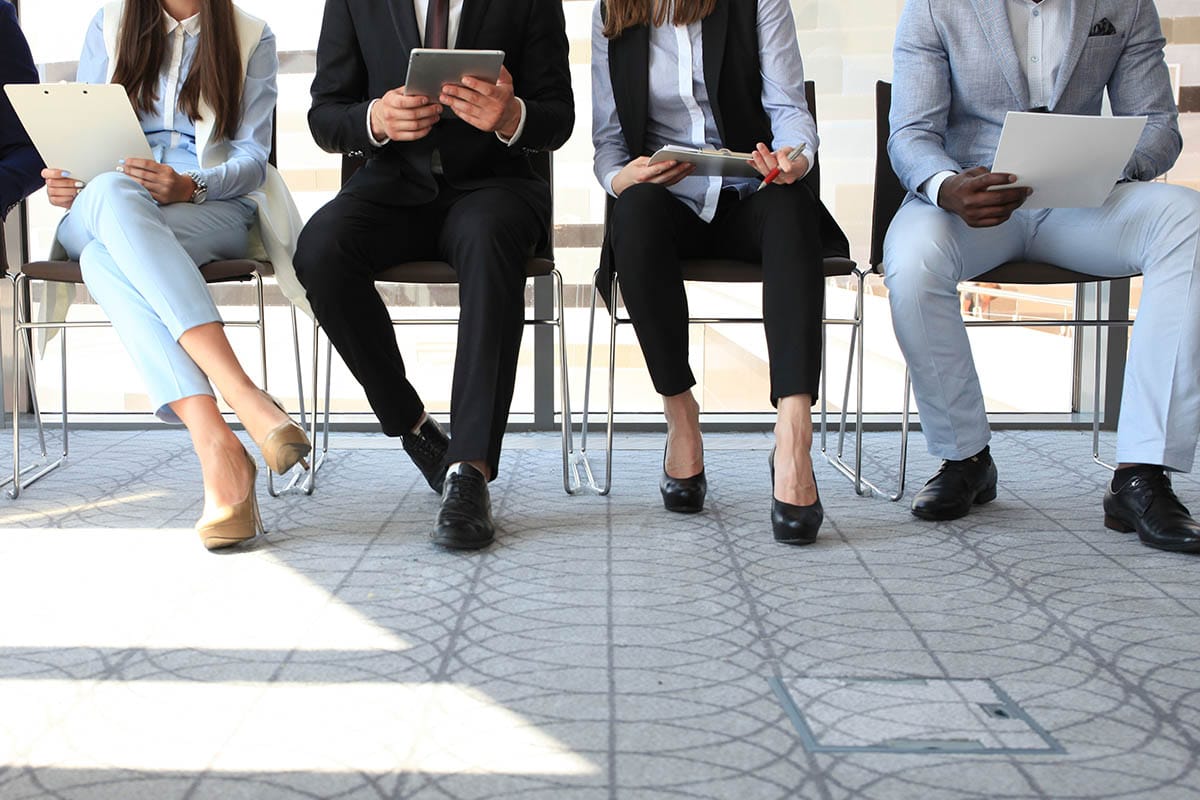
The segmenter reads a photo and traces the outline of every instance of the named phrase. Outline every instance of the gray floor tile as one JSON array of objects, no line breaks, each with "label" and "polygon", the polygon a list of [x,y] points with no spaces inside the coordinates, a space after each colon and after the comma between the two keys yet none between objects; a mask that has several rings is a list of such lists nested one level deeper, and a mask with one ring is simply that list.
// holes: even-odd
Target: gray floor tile
[{"label": "gray floor tile", "polygon": [[[1002,475],[999,498],[960,521],[932,525],[912,519],[905,504],[858,497],[824,461],[815,465],[827,519],[817,545],[782,547],[770,537],[765,435],[709,436],[709,503],[701,516],[670,515],[658,499],[661,435],[621,436],[612,496],[567,498],[561,490],[556,436],[513,436],[492,493],[501,538],[483,554],[444,553],[427,542],[438,501],[400,450],[370,435],[340,435],[312,496],[260,497],[270,536],[244,551],[220,558],[204,553],[190,529],[201,505],[197,465],[181,430],[78,432],[69,463],[0,512],[0,799],[57,797],[65,800],[366,798],[384,800],[745,798],[749,799],[1190,798],[1200,794],[1200,595],[1193,558],[1153,551],[1102,526],[1100,503],[1107,474],[1090,462],[1090,437],[1082,432],[998,432],[992,446]],[[1067,752],[1051,756],[808,754],[768,680],[806,677],[991,678],[1054,737]],[[898,441],[894,434],[866,436],[872,474],[894,475]],[[917,484],[937,466],[915,439],[909,480]],[[1200,479],[1176,476],[1184,502],[1200,500]]]}]

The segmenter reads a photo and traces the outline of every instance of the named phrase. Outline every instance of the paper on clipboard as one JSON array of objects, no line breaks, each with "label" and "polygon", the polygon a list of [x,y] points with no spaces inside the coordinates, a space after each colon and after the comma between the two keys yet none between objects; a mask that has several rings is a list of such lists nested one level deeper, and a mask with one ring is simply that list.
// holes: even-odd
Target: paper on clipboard
[{"label": "paper on clipboard", "polygon": [[694,175],[732,177],[761,177],[752,164],[748,163],[754,154],[734,152],[724,149],[699,149],[675,145],[666,145],[651,156],[649,164],[656,164],[665,161],[687,162],[695,165]]},{"label": "paper on clipboard", "polygon": [[1147,122],[1146,116],[1108,117],[1029,112],[1008,112],[992,171],[1017,175],[1016,186],[1026,186],[1035,190],[1022,207],[1026,209],[1057,208],[1092,208],[1101,206],[1121,177]]}]

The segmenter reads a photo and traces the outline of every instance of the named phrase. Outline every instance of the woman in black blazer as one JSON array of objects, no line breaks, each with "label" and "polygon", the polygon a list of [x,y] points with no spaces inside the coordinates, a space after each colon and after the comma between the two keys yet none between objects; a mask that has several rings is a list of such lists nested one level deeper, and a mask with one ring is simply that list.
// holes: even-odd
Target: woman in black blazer
[{"label": "woman in black blazer", "polygon": [[[668,511],[701,512],[707,488],[694,377],[688,365],[687,301],[680,269],[680,258],[721,257],[762,263],[764,320],[769,352],[772,402],[777,405],[776,446],[771,455],[773,533],[777,541],[799,545],[813,543],[823,519],[810,453],[813,430],[810,410],[818,391],[824,287],[823,252],[846,253],[846,239],[803,179],[819,145],[815,124],[805,102],[803,70],[788,0],[674,0],[601,0],[596,9],[593,31],[593,134],[596,175],[612,199],[602,260],[602,288],[614,268],[656,389],[663,397],[668,432],[660,490]],[[752,165],[762,177],[779,170],[760,191],[760,179],[695,176],[684,162],[650,165],[648,156],[666,144],[753,151]]]}]

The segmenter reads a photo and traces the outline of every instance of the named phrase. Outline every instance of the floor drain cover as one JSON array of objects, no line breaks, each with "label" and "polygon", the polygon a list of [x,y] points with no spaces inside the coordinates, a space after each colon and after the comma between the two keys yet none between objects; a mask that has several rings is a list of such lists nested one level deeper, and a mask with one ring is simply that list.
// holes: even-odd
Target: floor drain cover
[{"label": "floor drain cover", "polygon": [[786,680],[771,679],[772,687],[797,729],[808,752],[966,753],[973,754],[1063,754],[1063,748],[990,679],[917,679],[801,678]]}]

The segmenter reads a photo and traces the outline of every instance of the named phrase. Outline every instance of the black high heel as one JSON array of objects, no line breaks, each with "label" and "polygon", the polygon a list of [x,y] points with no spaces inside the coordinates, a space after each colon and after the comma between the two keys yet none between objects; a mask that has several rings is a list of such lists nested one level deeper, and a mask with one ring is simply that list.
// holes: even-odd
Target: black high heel
[{"label": "black high heel", "polygon": [[[800,546],[814,543],[824,516],[818,490],[818,498],[813,504],[806,506],[793,505],[776,499],[773,494],[775,471],[774,462],[775,448],[773,447],[768,458],[772,489],[772,508],[771,515],[773,532],[775,540],[781,543]],[[816,486],[815,472],[813,478]]]},{"label": "black high heel", "polygon": [[676,478],[669,476],[666,470],[666,446],[664,446],[663,467],[662,476],[660,480],[660,490],[666,510],[679,513],[698,513],[702,511],[707,489],[707,484],[704,470],[689,478]]}]

